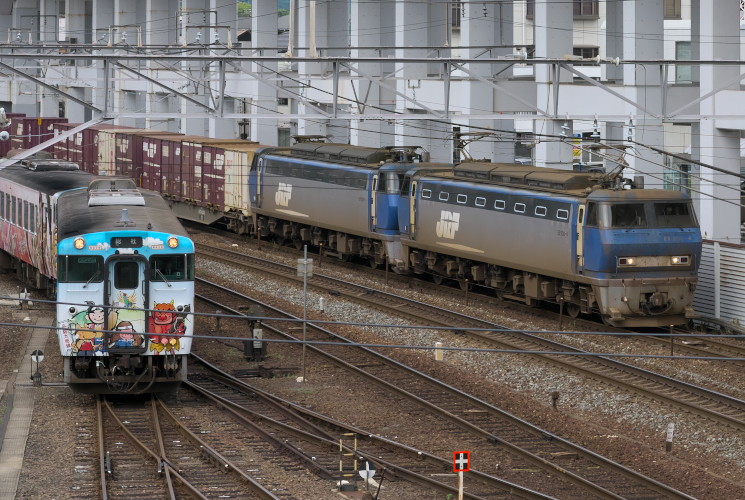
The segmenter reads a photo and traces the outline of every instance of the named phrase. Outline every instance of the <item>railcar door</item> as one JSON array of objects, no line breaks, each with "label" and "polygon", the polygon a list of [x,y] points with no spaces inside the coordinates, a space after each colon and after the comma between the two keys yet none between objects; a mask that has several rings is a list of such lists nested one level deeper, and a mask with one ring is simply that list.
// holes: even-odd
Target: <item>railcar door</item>
[{"label": "railcar door", "polygon": [[137,254],[119,254],[109,258],[106,267],[107,275],[106,284],[107,328],[108,332],[104,337],[108,351],[141,352],[147,348],[146,335],[149,314],[145,310],[148,299],[147,261],[144,256]]},{"label": "railcar door", "polygon": [[379,178],[379,174],[375,174],[372,179],[372,183],[370,201],[370,230],[375,231],[377,224],[377,208],[378,200],[377,202],[378,192]]},{"label": "railcar door", "polygon": [[577,267],[577,272],[581,273],[584,266],[584,240],[585,214],[585,205],[583,204],[578,206],[577,215],[577,232],[576,245]]},{"label": "railcar door", "polygon": [[410,228],[409,233],[413,239],[415,238],[416,218],[416,209],[417,191],[418,181],[412,181],[409,202],[409,226]]}]

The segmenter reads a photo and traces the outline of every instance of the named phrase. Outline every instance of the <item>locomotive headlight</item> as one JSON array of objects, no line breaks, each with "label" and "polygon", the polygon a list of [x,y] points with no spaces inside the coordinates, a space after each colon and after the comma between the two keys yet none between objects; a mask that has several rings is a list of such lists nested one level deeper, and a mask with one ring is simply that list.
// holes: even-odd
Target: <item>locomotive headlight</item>
[{"label": "locomotive headlight", "polygon": [[170,237],[168,240],[168,246],[171,248],[177,248],[179,245],[179,241],[177,237]]},{"label": "locomotive headlight", "polygon": [[633,257],[620,257],[618,260],[618,265],[621,266],[632,266],[636,264],[636,259]]},{"label": "locomotive headlight", "polygon": [[78,238],[74,240],[74,245],[75,249],[82,250],[85,246],[85,240],[82,238]]},{"label": "locomotive headlight", "polygon": [[690,261],[690,257],[688,256],[672,256],[671,259],[671,264],[674,265],[688,265]]}]

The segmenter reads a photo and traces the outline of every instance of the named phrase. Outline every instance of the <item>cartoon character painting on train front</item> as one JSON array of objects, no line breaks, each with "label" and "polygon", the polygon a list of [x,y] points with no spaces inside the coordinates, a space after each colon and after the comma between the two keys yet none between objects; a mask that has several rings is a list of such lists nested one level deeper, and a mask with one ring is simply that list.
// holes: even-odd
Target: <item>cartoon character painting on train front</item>
[{"label": "cartoon character painting on train front", "polygon": [[[187,315],[190,311],[189,305],[177,310],[173,301],[160,303],[154,302],[148,323],[149,328],[146,329],[145,315],[136,294],[117,297],[119,301],[113,303],[107,318],[104,307],[88,302],[88,308],[82,310],[61,325],[65,336],[66,344],[71,347],[73,356],[89,356],[102,355],[109,350],[146,350],[152,354],[174,354],[181,349],[180,337],[186,334]],[[148,349],[145,334],[146,330],[150,341]]]},{"label": "cartoon character painting on train front", "polygon": [[183,336],[186,332],[186,316],[190,311],[190,305],[185,306],[182,311],[177,311],[174,305],[174,301],[167,303],[155,303],[150,319],[149,331],[151,334],[150,351],[159,354],[164,352],[167,354],[173,354],[181,348],[179,336]]}]

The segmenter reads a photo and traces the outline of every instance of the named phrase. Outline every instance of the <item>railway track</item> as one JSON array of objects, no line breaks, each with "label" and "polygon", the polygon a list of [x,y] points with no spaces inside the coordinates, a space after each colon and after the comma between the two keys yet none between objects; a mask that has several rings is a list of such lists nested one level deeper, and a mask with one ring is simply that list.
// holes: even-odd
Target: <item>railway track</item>
[{"label": "railway track", "polygon": [[[677,408],[729,426],[740,431],[745,431],[745,401],[728,395],[691,384],[603,356],[589,355],[583,350],[536,335],[510,329],[505,326],[431,305],[328,276],[315,273],[308,284],[313,287],[386,312],[392,315],[401,317],[415,324],[455,329],[479,341],[484,348],[525,353],[531,352],[544,361],[576,374],[587,376]],[[290,266],[227,250],[199,245],[197,250],[205,256],[255,271],[275,274],[291,281],[300,281],[295,268]],[[649,336],[645,341],[660,344],[660,338]],[[679,342],[676,347],[694,350],[697,346],[687,346]],[[720,343],[721,349],[726,348]]]},{"label": "railway track", "polygon": [[[406,401],[413,418],[425,421],[433,415],[448,422],[461,442],[470,442],[488,462],[510,461],[504,455],[509,455],[523,466],[514,469],[528,471],[537,470],[562,478],[564,490],[557,496],[567,498],[590,495],[599,498],[689,498],[687,495],[551,434],[511,415],[485,402],[472,397],[453,387],[427,376],[370,349],[356,345],[330,331],[309,323],[306,334],[307,346],[313,353],[363,379],[366,387],[373,383],[382,389],[381,399],[392,394]],[[240,309],[245,309],[251,299],[215,284],[198,279],[198,299],[230,314],[241,316]],[[288,332],[297,329],[297,322],[284,324],[271,320],[271,326],[264,322],[263,329],[277,336],[297,342],[298,338]],[[299,319],[261,303],[264,313],[281,318]],[[529,482],[519,482],[524,486],[536,489]],[[530,474],[524,474],[524,479],[528,481]]]},{"label": "railway track", "polygon": [[234,498],[245,497],[276,500],[280,499],[235,465],[215,448],[209,445],[177,418],[162,400],[154,397],[146,402],[131,399],[114,403],[102,398],[97,399],[97,408],[101,498],[121,499],[144,498]]},{"label": "railway track", "polygon": [[[384,479],[411,482],[411,488],[406,492],[397,491],[398,496],[404,495],[411,498],[441,494],[456,494],[458,490],[452,470],[452,461],[412,448],[352,426],[346,425],[271,395],[227,374],[194,354],[192,368],[197,364],[206,369],[197,375],[192,372],[188,386],[232,412],[249,426],[247,431],[270,438],[277,446],[296,458],[322,477],[340,484],[344,481],[354,484],[358,482],[357,472],[361,468],[353,465],[367,461],[375,470],[382,470]],[[545,499],[549,497],[493,476],[475,472],[469,476],[469,487],[465,497],[472,499],[490,498],[506,494],[529,499]],[[339,458],[341,452],[347,457],[346,461]],[[346,462],[346,468],[339,469]]]}]

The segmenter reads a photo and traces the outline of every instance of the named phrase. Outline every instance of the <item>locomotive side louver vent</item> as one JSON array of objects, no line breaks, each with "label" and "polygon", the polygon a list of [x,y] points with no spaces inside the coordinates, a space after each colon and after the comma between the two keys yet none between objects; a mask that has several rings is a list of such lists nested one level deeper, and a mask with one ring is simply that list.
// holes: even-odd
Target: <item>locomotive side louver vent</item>
[{"label": "locomotive side louver vent", "polygon": [[107,206],[122,205],[145,206],[145,201],[135,184],[131,179],[96,179],[89,184],[88,191],[88,206]]}]

